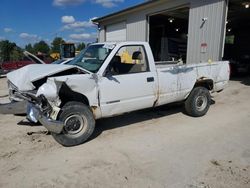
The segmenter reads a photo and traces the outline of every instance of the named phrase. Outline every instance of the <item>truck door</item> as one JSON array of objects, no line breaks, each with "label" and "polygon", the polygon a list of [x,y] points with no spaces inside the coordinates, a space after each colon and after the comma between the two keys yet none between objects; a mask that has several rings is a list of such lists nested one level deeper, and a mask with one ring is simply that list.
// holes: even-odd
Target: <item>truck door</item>
[{"label": "truck door", "polygon": [[144,108],[152,107],[157,98],[157,75],[155,71],[154,72],[150,71],[149,64],[145,51],[144,47],[139,45],[130,45],[121,47],[111,61],[106,71],[108,73],[103,77],[99,83],[100,97],[100,104],[103,117],[111,116]]}]

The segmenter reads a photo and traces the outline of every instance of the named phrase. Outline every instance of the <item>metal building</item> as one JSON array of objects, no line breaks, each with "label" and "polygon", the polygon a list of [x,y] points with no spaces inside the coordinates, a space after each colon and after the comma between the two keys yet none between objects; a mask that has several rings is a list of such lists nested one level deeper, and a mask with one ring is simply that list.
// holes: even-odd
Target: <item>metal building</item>
[{"label": "metal building", "polygon": [[[180,58],[182,58],[185,63],[194,63],[223,60],[224,52],[228,14],[228,12],[234,16],[242,13],[241,17],[233,21],[238,22],[247,16],[247,20],[243,23],[249,22],[249,9],[244,15],[239,9],[241,8],[248,9],[249,3],[243,0],[159,0],[151,0],[135,6],[94,20],[99,26],[99,42],[110,41],[148,41],[150,44],[156,61],[174,61]],[[231,3],[233,8],[229,12],[228,8]]]}]

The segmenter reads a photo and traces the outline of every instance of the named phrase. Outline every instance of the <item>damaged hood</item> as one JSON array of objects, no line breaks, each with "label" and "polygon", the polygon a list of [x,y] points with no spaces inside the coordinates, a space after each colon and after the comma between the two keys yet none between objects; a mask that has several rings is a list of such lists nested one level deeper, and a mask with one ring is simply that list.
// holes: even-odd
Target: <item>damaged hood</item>
[{"label": "damaged hood", "polygon": [[18,88],[18,90],[23,91],[34,90],[35,88],[35,86],[31,83],[33,82],[46,77],[49,76],[68,70],[75,68],[76,68],[76,66],[70,65],[44,64],[31,64],[33,65],[28,65],[24,67],[9,73],[7,75],[8,80]]}]

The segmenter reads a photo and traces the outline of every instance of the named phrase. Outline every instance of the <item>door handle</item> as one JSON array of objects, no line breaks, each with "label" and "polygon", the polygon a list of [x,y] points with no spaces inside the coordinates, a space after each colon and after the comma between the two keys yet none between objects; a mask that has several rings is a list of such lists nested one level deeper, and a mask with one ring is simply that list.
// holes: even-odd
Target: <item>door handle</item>
[{"label": "door handle", "polygon": [[147,80],[147,82],[154,82],[154,77],[148,77]]}]

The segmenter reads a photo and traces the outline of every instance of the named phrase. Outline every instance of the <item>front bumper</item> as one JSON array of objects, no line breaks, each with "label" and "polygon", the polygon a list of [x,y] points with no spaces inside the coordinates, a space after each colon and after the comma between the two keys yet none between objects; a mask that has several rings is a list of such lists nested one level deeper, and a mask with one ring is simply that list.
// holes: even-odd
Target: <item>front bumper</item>
[{"label": "front bumper", "polygon": [[60,134],[62,132],[64,125],[64,123],[60,121],[53,120],[43,113],[39,106],[34,105],[36,104],[28,103],[27,108],[27,119],[32,122],[36,122],[35,123],[39,122],[49,131],[53,133]]}]

